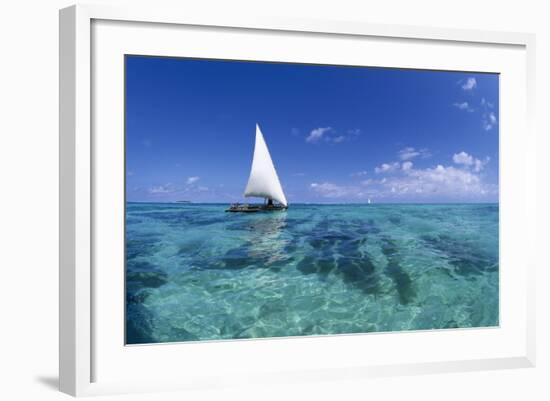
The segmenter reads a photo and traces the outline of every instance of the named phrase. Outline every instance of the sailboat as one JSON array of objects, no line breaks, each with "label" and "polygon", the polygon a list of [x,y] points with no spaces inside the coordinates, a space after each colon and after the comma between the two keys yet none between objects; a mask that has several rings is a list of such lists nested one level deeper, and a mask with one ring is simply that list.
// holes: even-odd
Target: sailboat
[{"label": "sailboat", "polygon": [[225,211],[230,212],[250,212],[277,211],[286,210],[288,207],[288,203],[284,193],[272,160],[265,140],[258,124],[256,124],[256,131],[254,152],[250,174],[244,193],[244,197],[259,197],[264,198],[263,204],[233,204]]}]

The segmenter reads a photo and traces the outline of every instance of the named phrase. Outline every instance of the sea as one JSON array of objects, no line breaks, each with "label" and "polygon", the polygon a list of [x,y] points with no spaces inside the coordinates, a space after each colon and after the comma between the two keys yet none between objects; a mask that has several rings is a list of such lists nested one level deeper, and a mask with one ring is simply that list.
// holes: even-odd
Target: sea
[{"label": "sea", "polygon": [[226,213],[227,204],[129,203],[126,207],[126,344],[133,344],[303,336],[483,327],[499,326],[499,204],[291,204],[287,211],[256,213]]}]

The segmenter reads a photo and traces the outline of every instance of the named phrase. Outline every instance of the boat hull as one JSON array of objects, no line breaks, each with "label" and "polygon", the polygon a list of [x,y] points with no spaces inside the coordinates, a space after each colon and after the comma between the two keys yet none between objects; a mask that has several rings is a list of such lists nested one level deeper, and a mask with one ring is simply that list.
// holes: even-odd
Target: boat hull
[{"label": "boat hull", "polygon": [[232,205],[225,211],[228,212],[249,213],[268,212],[284,211],[288,208],[287,206],[277,205],[250,205],[246,204],[242,205],[237,203],[236,205]]}]

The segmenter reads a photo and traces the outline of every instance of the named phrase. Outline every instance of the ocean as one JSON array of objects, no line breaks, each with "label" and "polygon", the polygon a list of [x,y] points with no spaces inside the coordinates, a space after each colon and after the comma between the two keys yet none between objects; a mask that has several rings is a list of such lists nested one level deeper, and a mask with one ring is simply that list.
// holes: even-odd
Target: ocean
[{"label": "ocean", "polygon": [[249,214],[225,213],[226,204],[128,203],[126,213],[126,343],[131,344],[378,332],[499,326],[499,204],[396,204],[344,205],[291,204],[287,211]]}]

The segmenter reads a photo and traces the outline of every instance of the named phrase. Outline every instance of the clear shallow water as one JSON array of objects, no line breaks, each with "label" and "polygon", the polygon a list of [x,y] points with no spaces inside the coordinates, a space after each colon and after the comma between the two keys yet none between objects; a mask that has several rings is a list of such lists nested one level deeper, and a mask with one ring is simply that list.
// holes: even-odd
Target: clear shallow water
[{"label": "clear shallow water", "polygon": [[128,203],[126,235],[127,344],[142,343],[310,335],[492,326],[498,325],[498,204],[418,205],[293,205],[285,212],[246,214],[224,212],[226,205]]}]

